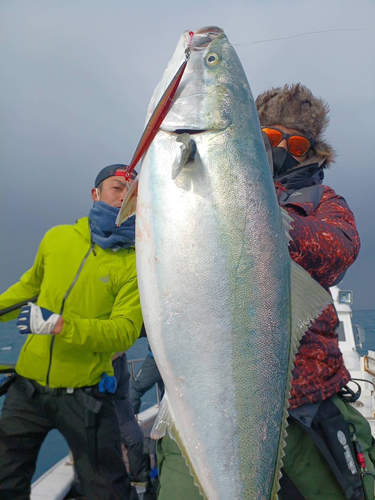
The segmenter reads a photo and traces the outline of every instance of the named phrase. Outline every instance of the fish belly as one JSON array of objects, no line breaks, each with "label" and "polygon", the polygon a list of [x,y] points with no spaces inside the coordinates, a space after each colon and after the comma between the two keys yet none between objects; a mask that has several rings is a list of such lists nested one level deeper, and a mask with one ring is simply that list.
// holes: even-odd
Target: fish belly
[{"label": "fish belly", "polygon": [[172,179],[171,170],[179,149],[175,135],[159,131],[142,164],[138,197],[136,236],[138,278],[144,319],[149,341],[165,385],[183,453],[188,455],[196,481],[205,497],[211,500],[258,500],[270,498],[277,466],[276,462],[286,395],[290,337],[290,262],[271,177],[265,181],[253,153],[240,154],[223,144],[233,144],[233,138],[207,134],[194,136],[199,154],[193,166],[185,168],[176,179]]}]

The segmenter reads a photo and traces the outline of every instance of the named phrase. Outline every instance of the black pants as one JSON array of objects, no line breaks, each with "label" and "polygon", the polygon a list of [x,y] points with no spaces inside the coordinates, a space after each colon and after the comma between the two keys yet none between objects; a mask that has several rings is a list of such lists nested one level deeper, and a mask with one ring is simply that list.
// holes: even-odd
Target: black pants
[{"label": "black pants", "polygon": [[97,460],[95,469],[92,463],[92,442],[88,443],[87,434],[87,414],[85,404],[88,394],[79,389],[70,394],[65,391],[58,395],[40,393],[26,378],[18,377],[11,386],[5,400],[0,421],[0,500],[29,500],[30,486],[40,448],[46,436],[51,429],[58,429],[66,440],[72,452],[78,476],[86,497],[91,500],[129,500],[131,496],[130,484],[121,452],[119,426],[115,407],[111,397],[107,395],[94,394],[95,400],[103,404],[95,417]]},{"label": "black pants", "polygon": [[164,392],[164,385],[160,374],[156,364],[154,358],[148,354],[135,378],[131,383],[130,388],[130,400],[135,414],[138,414],[141,406],[141,397],[157,383],[159,385],[160,395],[162,396]]},{"label": "black pants", "polygon": [[135,418],[132,406],[129,399],[129,387],[130,375],[127,366],[127,358],[125,353],[121,356],[113,361],[114,372],[117,382],[117,387],[114,400],[118,414],[121,438],[126,449],[129,462],[130,476],[131,481],[140,482],[145,482],[149,479],[150,467],[150,459],[148,454],[143,453],[144,443],[144,437],[141,429]]}]

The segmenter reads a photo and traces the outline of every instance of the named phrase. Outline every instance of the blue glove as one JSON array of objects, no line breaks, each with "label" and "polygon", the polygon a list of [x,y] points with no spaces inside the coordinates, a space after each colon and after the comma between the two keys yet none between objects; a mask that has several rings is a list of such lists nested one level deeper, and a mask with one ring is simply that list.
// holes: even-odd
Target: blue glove
[{"label": "blue glove", "polygon": [[113,376],[109,376],[105,373],[104,372],[101,381],[100,379],[99,386],[99,392],[102,393],[115,393],[115,392],[117,388],[117,381],[115,377]]},{"label": "blue glove", "polygon": [[30,302],[29,302],[27,306],[23,306],[18,317],[17,326],[21,334],[38,334],[47,335],[52,333],[60,316],[47,309],[38,306]]}]

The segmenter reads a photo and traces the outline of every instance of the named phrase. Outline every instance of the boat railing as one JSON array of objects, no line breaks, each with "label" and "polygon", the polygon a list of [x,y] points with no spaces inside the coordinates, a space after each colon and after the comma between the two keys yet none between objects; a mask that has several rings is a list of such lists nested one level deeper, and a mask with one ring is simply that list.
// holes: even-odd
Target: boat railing
[{"label": "boat railing", "polygon": [[368,355],[365,355],[364,358],[364,370],[371,375],[375,377],[375,358],[372,357]]},{"label": "boat railing", "polygon": [[134,365],[136,364],[143,363],[145,360],[145,358],[139,358],[137,359],[127,360],[129,372],[132,380],[134,380],[135,376],[135,372]]}]

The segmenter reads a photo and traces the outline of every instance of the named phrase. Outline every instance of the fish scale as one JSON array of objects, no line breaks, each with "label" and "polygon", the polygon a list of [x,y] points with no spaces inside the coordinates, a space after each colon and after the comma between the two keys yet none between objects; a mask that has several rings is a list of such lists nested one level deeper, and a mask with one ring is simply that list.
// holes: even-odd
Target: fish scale
[{"label": "fish scale", "polygon": [[[301,335],[330,300],[329,295],[304,271],[290,260],[284,220],[290,227],[289,219],[281,214],[277,201],[252,94],[238,56],[221,29],[209,27],[197,31],[192,40],[190,59],[169,111],[143,160],[138,185],[136,240],[138,278],[144,320],[150,344],[167,391],[154,430],[154,436],[160,437],[168,430],[179,445],[202,496],[209,500],[272,500],[276,497],[285,433],[287,404],[293,360]],[[160,83],[155,90],[148,112],[149,117],[182,60],[190,38],[187,31],[182,37]],[[293,294],[294,282],[310,295],[309,305],[301,300],[301,293]]]}]

